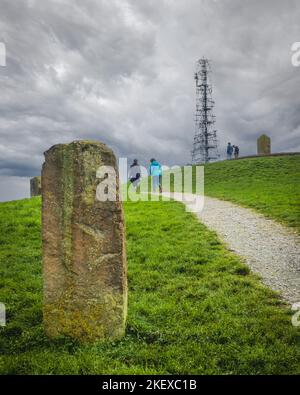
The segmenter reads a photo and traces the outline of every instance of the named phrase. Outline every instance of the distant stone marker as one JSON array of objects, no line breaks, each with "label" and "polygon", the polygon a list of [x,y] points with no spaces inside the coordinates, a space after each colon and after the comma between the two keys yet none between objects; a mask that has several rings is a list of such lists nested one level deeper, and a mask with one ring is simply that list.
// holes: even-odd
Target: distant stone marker
[{"label": "distant stone marker", "polygon": [[[124,334],[127,311],[127,274],[123,212],[122,203],[119,199],[119,184],[116,160],[112,151],[102,143],[91,141],[76,141],[69,144],[55,145],[46,152],[42,173],[42,201],[44,288],[44,326],[46,334],[52,338],[66,335],[81,341],[92,341],[121,338]],[[117,201],[100,201],[96,199],[96,187],[102,181],[96,178],[98,168],[104,165],[113,167],[116,171]]]},{"label": "distant stone marker", "polygon": [[30,196],[32,197],[36,196],[40,196],[41,194],[41,176],[37,176],[30,179]]},{"label": "distant stone marker", "polygon": [[257,154],[260,155],[266,155],[271,154],[271,140],[267,135],[263,134],[257,140]]}]

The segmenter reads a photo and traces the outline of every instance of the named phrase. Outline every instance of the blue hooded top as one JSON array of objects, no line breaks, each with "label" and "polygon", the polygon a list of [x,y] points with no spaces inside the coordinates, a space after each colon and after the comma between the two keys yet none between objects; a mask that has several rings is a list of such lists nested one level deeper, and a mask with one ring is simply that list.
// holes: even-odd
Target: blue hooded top
[{"label": "blue hooded top", "polygon": [[162,175],[162,170],[161,166],[157,161],[153,161],[150,166],[149,168],[149,172],[150,176],[158,176]]},{"label": "blue hooded top", "polygon": [[230,155],[233,153],[233,146],[228,144],[227,147],[227,154],[231,154]]}]

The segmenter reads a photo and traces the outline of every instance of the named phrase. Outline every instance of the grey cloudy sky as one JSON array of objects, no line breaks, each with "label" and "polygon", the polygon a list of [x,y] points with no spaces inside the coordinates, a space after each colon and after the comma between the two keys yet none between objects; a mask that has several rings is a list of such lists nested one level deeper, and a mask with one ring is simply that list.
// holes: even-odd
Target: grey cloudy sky
[{"label": "grey cloudy sky", "polygon": [[220,153],[224,152],[227,141],[238,143],[242,154],[256,153],[256,139],[261,132],[267,132],[272,138],[273,151],[300,151],[300,101],[299,96],[300,68],[291,65],[291,45],[300,39],[300,2],[296,0],[48,0],[0,0],[0,42],[5,42],[7,54],[6,67],[0,67],[0,201],[29,196],[29,177],[39,174],[45,150],[54,144],[79,139],[95,139],[103,141],[113,148],[118,156],[141,159],[141,163],[153,156],[165,164],[182,164],[189,161],[194,132],[193,118],[195,97],[193,76],[196,59],[205,56],[212,61],[215,108],[220,145]]}]

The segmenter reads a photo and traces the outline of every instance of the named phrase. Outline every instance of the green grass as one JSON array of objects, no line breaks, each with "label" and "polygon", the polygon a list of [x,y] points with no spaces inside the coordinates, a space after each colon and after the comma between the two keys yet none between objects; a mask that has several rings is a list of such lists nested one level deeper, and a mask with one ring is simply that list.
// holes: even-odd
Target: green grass
[{"label": "green grass", "polygon": [[300,155],[294,156],[284,156],[246,159],[237,161],[233,160],[209,164],[205,166],[205,193],[206,195],[232,201],[239,204],[256,209],[265,215],[292,227],[300,233]]},{"label": "green grass", "polygon": [[90,345],[81,345],[67,338],[51,341],[44,336],[42,325],[42,293],[40,219],[40,198],[0,204],[0,301],[5,303],[7,308],[7,326],[0,329],[0,373],[5,374],[152,374],[160,373],[185,374],[300,374],[300,330],[291,325],[291,313],[281,302],[277,295],[265,287],[261,283],[235,255],[226,250],[215,235],[198,222],[192,214],[185,212],[183,205],[173,202],[142,202],[125,204],[127,228],[127,248],[129,272],[129,312],[126,336],[120,341]]}]

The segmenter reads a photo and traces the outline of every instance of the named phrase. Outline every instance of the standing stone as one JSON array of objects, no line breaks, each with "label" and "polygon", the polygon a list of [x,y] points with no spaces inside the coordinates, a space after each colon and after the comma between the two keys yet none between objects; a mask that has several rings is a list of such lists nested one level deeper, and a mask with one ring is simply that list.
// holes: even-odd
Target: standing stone
[{"label": "standing stone", "polygon": [[271,140],[267,135],[263,134],[257,140],[257,154],[260,155],[267,155],[271,153]]},{"label": "standing stone", "polygon": [[30,179],[30,196],[32,197],[36,196],[40,196],[41,194],[41,176],[37,176]]},{"label": "standing stone", "polygon": [[[127,311],[127,273],[125,249],[123,210],[119,195],[119,183],[116,159],[112,151],[102,143],[91,141],[76,141],[72,143],[55,145],[46,152],[42,173],[42,198],[44,302],[43,310],[45,332],[49,337],[54,338],[64,335],[83,341],[92,341],[121,338],[124,334]],[[100,201],[96,199],[96,189],[101,180],[97,178],[97,169],[102,165],[111,166],[116,172],[117,201]]]}]

